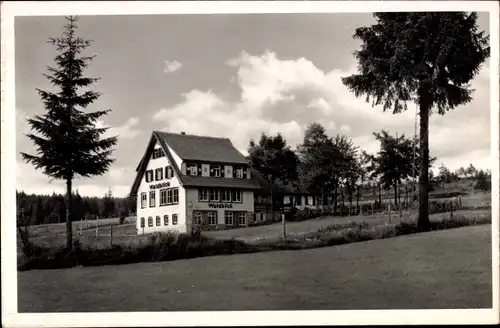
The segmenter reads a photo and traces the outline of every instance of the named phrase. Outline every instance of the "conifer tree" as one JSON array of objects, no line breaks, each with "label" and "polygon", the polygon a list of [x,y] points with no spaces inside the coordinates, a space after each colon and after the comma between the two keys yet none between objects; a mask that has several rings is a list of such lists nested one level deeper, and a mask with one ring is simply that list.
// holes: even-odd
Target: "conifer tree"
[{"label": "conifer tree", "polygon": [[390,110],[395,114],[408,110],[407,102],[413,101],[418,105],[420,126],[419,213],[417,224],[420,231],[424,231],[430,228],[428,209],[428,194],[429,182],[428,178],[429,156],[429,118],[432,113],[443,115],[448,111],[471,101],[473,91],[468,84],[480,70],[482,65],[489,56],[489,38],[484,31],[479,31],[477,24],[477,13],[455,12],[388,12],[373,14],[376,21],[374,25],[357,28],[354,37],[362,41],[361,49],[354,53],[358,64],[358,73],[342,78],[342,82],[358,97],[365,96],[367,101],[372,101],[373,106],[382,105],[384,110]]},{"label": "conifer tree", "polygon": [[83,71],[95,56],[85,56],[81,54],[93,41],[84,39],[75,35],[78,16],[69,16],[62,35],[58,38],[51,38],[47,41],[56,47],[55,67],[47,67],[48,73],[44,75],[58,91],[54,92],[37,89],[46,110],[43,115],[37,115],[27,120],[32,130],[37,132],[27,135],[34,143],[36,150],[36,155],[21,153],[24,160],[53,179],[64,180],[66,184],[65,213],[67,234],[66,246],[69,251],[72,247],[72,215],[73,211],[72,196],[72,186],[73,180],[80,177],[85,178],[101,175],[105,173],[114,160],[111,156],[118,137],[104,137],[107,128],[98,128],[96,124],[97,120],[104,115],[108,114],[111,110],[104,110],[92,112],[83,111],[100,97],[100,93],[89,90],[100,78],[84,77]]}]

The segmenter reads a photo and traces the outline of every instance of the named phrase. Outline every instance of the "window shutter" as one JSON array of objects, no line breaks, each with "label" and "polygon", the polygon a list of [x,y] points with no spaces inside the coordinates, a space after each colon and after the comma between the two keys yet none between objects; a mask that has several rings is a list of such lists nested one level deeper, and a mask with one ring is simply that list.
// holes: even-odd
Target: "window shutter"
[{"label": "window shutter", "polygon": [[222,165],[220,170],[221,172],[220,176],[223,177],[225,176],[225,167],[223,166]]}]

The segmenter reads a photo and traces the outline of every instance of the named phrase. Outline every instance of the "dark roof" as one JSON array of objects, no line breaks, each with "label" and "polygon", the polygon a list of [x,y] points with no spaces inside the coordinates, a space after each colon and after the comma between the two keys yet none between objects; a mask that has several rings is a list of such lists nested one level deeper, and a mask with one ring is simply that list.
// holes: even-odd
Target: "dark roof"
[{"label": "dark roof", "polygon": [[251,179],[222,178],[211,177],[189,176],[182,176],[182,183],[184,187],[209,187],[230,188],[234,188],[252,190],[260,189],[259,184],[255,180]]},{"label": "dark roof", "polygon": [[[215,178],[213,177],[197,177],[182,175],[180,169],[174,159],[167,146],[170,146],[181,159],[186,160],[214,161],[217,162],[236,164],[247,164],[247,161],[243,155],[237,151],[228,139],[187,135],[169,133],[154,131],[143,156],[136,169],[136,176],[131,188],[129,197],[136,197],[138,189],[156,140],[160,143],[181,185],[185,187],[218,187],[248,189],[260,189],[259,184],[252,179]],[[220,158],[214,157],[214,154],[221,154]],[[196,147],[190,146],[191,141],[196,145]],[[202,158],[203,154],[207,154],[207,158]],[[207,147],[213,147],[212,149]]]},{"label": "dark roof", "polygon": [[155,131],[154,133],[161,139],[165,141],[180,158],[184,160],[188,160],[214,162],[238,164],[247,164],[248,162],[244,156],[235,148],[229,139],[225,138],[211,137],[192,135],[171,133]]}]

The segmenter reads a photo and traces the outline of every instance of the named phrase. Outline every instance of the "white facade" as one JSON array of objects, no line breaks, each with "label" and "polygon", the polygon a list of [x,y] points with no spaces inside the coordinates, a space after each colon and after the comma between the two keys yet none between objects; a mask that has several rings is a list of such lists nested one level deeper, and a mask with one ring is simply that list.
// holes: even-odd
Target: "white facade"
[{"label": "white facade", "polygon": [[[192,168],[192,163],[183,161],[167,144],[167,151],[175,163],[170,163],[169,158],[156,139],[151,155],[147,161],[146,166],[138,184],[137,195],[137,215],[136,226],[138,234],[172,231],[182,233],[190,233],[193,224],[199,225],[204,229],[222,229],[236,227],[247,226],[253,218],[254,206],[254,195],[253,191],[232,188],[202,187],[183,187],[172,165],[173,164],[180,168],[181,175],[192,175],[210,177],[211,164],[202,163],[199,170]],[[221,173],[220,178],[251,179],[250,170],[221,163],[220,168]],[[210,192],[219,196],[200,199],[200,191]]]},{"label": "white facade", "polygon": [[[173,169],[171,171],[173,175],[171,178],[166,178],[166,168],[171,164],[166,156],[164,156],[154,159],[152,155],[149,159],[145,172],[149,170],[153,170],[153,181],[146,183],[146,173],[141,177],[141,181],[137,193],[137,215],[136,226],[138,234],[143,234],[164,231],[188,232],[188,227],[186,224],[186,194],[185,190],[180,184]],[[160,190],[165,189],[170,189],[177,188],[178,192],[178,200],[177,204],[165,205],[160,205]],[[163,169],[162,179],[156,180],[155,169]],[[155,201],[154,206],[150,206],[151,192],[155,193]],[[168,182],[168,187],[164,186],[154,189],[154,187]],[[143,204],[142,199],[146,194],[146,204]],[[159,149],[160,145],[156,141],[155,149]],[[159,225],[157,225],[157,217],[159,217]],[[150,226],[150,218],[152,218],[152,226]],[[173,222],[176,215],[177,223]],[[169,216],[167,221],[165,216]]]},{"label": "white facade", "polygon": [[[225,225],[225,215],[226,211],[235,212],[246,212],[249,217],[254,212],[254,195],[252,191],[241,191],[242,198],[242,202],[231,202],[209,201],[199,201],[199,189],[191,188],[186,189],[187,213],[188,222],[192,222],[193,216],[193,212],[199,211],[204,212],[209,211],[217,213],[217,223],[213,226],[218,226]],[[237,218],[235,217],[233,219],[236,223]],[[247,218],[245,223],[248,223],[248,216]],[[240,224],[235,224],[236,226]]]}]

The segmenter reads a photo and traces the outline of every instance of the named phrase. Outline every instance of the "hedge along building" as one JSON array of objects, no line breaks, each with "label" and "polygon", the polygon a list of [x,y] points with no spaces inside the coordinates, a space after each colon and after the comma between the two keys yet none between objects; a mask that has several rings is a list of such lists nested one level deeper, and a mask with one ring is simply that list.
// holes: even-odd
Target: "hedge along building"
[{"label": "hedge along building", "polygon": [[136,170],[137,174],[132,186],[130,196],[137,198],[137,230],[138,234],[166,231],[190,232],[194,225],[200,225],[202,230],[223,229],[239,226],[247,226],[254,218],[254,192],[262,191],[263,187],[253,178],[246,158],[234,147],[229,139],[153,131],[145,153]]}]

